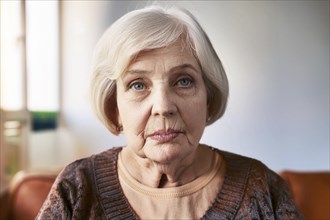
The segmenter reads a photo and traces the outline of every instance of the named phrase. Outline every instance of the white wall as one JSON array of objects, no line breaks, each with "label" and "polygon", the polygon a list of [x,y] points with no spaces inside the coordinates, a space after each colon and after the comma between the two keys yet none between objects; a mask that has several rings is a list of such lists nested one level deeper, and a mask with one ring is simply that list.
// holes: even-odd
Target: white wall
[{"label": "white wall", "polygon": [[[161,4],[176,4],[192,10],[208,34],[225,66],[230,83],[230,97],[227,112],[223,118],[206,129],[201,141],[221,149],[257,158],[276,171],[285,169],[308,170],[329,170],[329,1],[323,1],[183,1],[181,2],[161,2]],[[61,99],[63,132],[67,141],[62,141],[57,157],[65,157],[64,163],[79,157],[102,151],[112,146],[125,144],[124,138],[110,135],[91,112],[88,101],[88,82],[92,51],[97,41],[107,26],[127,11],[143,6],[146,2],[112,1],[62,1],[62,46],[62,90]]]}]

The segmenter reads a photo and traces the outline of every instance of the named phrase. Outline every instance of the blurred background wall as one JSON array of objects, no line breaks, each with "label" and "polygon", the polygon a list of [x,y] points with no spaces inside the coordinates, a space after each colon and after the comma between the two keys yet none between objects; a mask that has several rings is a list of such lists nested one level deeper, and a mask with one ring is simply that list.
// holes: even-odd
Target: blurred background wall
[{"label": "blurred background wall", "polygon": [[[228,107],[224,117],[206,129],[201,141],[214,147],[259,159],[272,169],[279,171],[286,169],[303,170],[329,170],[329,1],[159,1],[159,5],[175,5],[187,8],[195,15],[208,34],[226,70],[230,84],[230,95]],[[57,171],[73,160],[103,151],[113,146],[125,145],[125,140],[123,136],[116,137],[109,133],[93,114],[89,105],[88,94],[91,61],[93,49],[105,29],[121,16],[129,11],[145,6],[148,1],[60,1],[59,6],[59,40],[60,44],[59,55],[59,126],[55,131],[39,133],[30,137],[27,156],[29,170],[48,170]]]}]

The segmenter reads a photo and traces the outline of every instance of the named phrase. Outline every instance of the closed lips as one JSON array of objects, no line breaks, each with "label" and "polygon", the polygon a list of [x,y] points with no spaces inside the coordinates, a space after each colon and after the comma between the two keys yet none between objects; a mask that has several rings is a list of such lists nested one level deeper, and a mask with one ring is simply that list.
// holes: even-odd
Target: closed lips
[{"label": "closed lips", "polygon": [[168,142],[176,138],[179,134],[183,133],[183,132],[176,130],[166,130],[168,131],[163,130],[159,130],[147,136],[147,137],[152,139],[153,140],[160,142]]}]

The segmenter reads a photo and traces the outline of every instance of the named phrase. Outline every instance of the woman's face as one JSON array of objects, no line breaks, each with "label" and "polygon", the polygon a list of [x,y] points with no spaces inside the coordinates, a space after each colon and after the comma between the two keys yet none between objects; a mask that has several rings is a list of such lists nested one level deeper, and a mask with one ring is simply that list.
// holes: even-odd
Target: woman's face
[{"label": "woman's face", "polygon": [[177,160],[181,160],[195,152],[205,127],[207,114],[207,96],[206,89],[199,64],[189,48],[185,48],[178,42],[168,47],[142,52],[137,57],[128,68],[126,73],[122,77],[117,80],[117,102],[119,115],[118,120],[123,127],[123,132],[128,142],[128,146],[140,157],[147,158],[160,163],[166,163]]}]

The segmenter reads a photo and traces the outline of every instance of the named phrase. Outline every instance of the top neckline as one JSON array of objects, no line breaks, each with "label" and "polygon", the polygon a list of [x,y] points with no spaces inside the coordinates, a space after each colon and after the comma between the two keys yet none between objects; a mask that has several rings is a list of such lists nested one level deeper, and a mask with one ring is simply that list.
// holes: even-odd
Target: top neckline
[{"label": "top neckline", "polygon": [[176,187],[162,188],[156,188],[147,186],[143,184],[138,181],[131,175],[129,173],[124,164],[122,160],[121,154],[119,151],[118,156],[118,169],[120,177],[122,177],[125,182],[130,188],[143,194],[151,197],[162,198],[174,198],[187,196],[192,194],[196,192],[204,187],[214,178],[221,166],[222,162],[218,153],[213,153],[212,164],[209,170],[204,174],[190,182],[184,185]]}]

